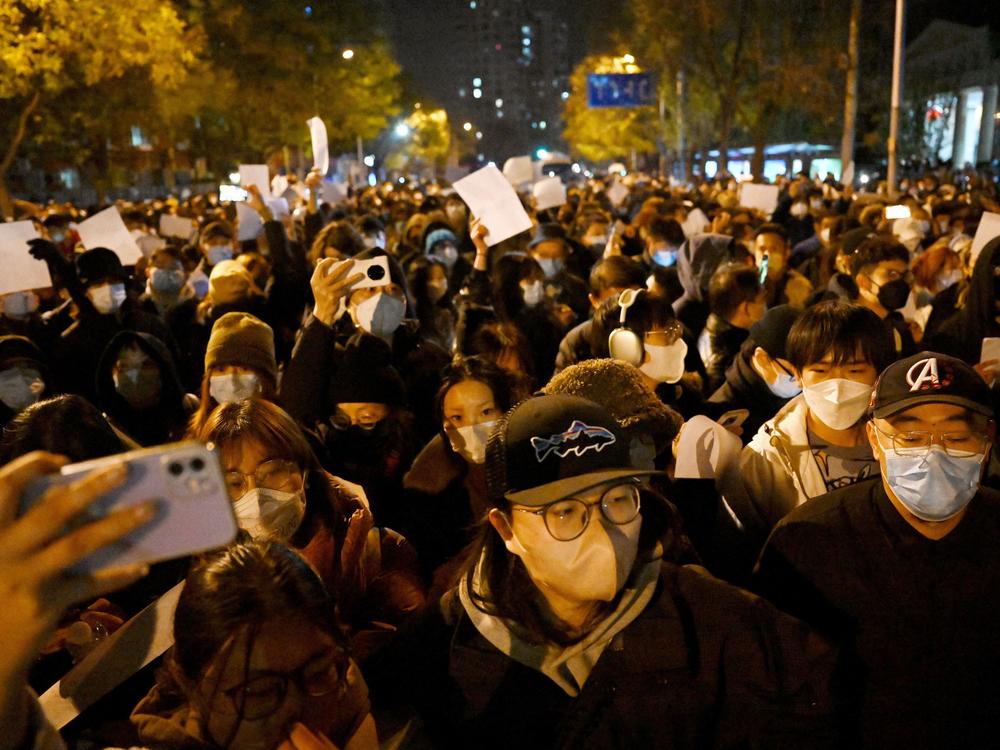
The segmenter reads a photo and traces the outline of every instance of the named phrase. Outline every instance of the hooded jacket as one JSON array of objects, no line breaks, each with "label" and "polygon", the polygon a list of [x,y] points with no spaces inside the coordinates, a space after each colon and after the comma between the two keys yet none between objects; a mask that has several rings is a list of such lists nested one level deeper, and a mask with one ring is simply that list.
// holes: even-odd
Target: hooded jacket
[{"label": "hooded jacket", "polygon": [[[150,446],[178,439],[185,433],[188,418],[197,406],[197,399],[184,391],[174,360],[164,343],[151,334],[129,331],[122,331],[115,335],[104,350],[98,363],[95,379],[95,391],[99,407],[103,409],[113,422],[141,445]],[[161,377],[161,393],[157,404],[149,409],[138,411],[128,404],[116,390],[112,376],[112,370],[119,352],[129,345],[135,345],[157,364]]]},{"label": "hooded jacket", "polygon": [[791,400],[770,420],[763,425],[742,452],[740,458],[718,482],[726,502],[759,550],[773,526],[790,511],[811,498],[827,493],[826,486],[809,444],[806,417],[809,409],[802,393]]},{"label": "hooded jacket", "polygon": [[719,266],[733,258],[735,249],[735,239],[725,234],[696,234],[682,244],[678,253],[676,263],[679,281],[684,291],[683,295],[672,304],[678,318],[688,330],[696,334],[704,328],[709,314],[708,297],[708,287],[710,279]]}]

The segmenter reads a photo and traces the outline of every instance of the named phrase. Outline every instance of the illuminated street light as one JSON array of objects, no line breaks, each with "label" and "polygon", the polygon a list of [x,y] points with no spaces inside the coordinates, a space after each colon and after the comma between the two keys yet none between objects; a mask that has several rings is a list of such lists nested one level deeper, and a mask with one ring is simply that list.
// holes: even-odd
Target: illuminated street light
[{"label": "illuminated street light", "polygon": [[467,132],[471,131],[472,129],[472,124],[469,122],[465,122],[462,127]]},{"label": "illuminated street light", "polygon": [[622,60],[627,64],[631,64],[635,62],[635,59],[633,55],[626,53],[627,54],[623,55]]},{"label": "illuminated street light", "polygon": [[351,49],[345,49],[342,53],[342,58],[346,60],[351,60],[354,56],[354,51]]},{"label": "illuminated street light", "polygon": [[409,136],[411,131],[409,126],[405,123],[398,123],[394,129],[394,133],[397,137],[401,138],[405,138]]}]

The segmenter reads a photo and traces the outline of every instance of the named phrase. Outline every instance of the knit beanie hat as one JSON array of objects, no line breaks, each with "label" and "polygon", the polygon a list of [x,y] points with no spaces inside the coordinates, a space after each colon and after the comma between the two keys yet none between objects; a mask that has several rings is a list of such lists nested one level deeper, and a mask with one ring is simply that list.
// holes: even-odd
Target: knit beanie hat
[{"label": "knit beanie hat", "polygon": [[118,256],[110,249],[103,247],[95,247],[77,255],[75,261],[77,275],[80,282],[85,286],[89,285],[106,278],[114,278],[123,281],[128,277]]},{"label": "knit beanie hat", "polygon": [[251,314],[240,312],[230,312],[220,317],[212,327],[205,358],[205,368],[238,365],[247,367],[268,375],[274,382],[277,378],[277,366],[275,357],[274,336],[271,327]]},{"label": "knit beanie hat", "polygon": [[209,294],[213,304],[220,305],[229,304],[248,297],[252,293],[260,293],[250,272],[243,264],[235,260],[224,260],[214,265],[209,278]]},{"label": "knit beanie hat", "polygon": [[425,240],[425,252],[430,254],[433,250],[435,245],[441,242],[448,242],[457,245],[457,237],[450,229],[444,228],[437,228],[427,233]]},{"label": "knit beanie hat", "polygon": [[553,377],[541,391],[546,394],[563,394],[581,397],[594,402],[605,408],[622,429],[630,433],[645,433],[652,437],[658,446],[664,446],[670,443],[679,431],[683,421],[681,415],[663,403],[649,387],[636,367],[618,360],[605,358],[586,360],[565,369]]},{"label": "knit beanie hat", "polygon": [[403,405],[405,401],[405,385],[391,361],[392,353],[390,347],[383,340],[361,331],[350,338],[332,380],[329,393],[329,403],[381,403],[393,406]]}]

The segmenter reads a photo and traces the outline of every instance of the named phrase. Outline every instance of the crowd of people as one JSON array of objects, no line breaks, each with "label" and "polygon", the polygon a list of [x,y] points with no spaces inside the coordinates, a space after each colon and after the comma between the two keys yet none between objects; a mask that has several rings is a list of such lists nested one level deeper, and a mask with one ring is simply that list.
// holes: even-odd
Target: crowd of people
[{"label": "crowd of people", "polygon": [[[995,747],[1000,563],[1000,468],[993,455],[998,360],[983,356],[984,341],[1000,336],[1000,237],[972,250],[982,216],[1000,212],[997,184],[986,175],[938,172],[903,181],[898,197],[801,175],[781,179],[773,212],[743,207],[739,182],[727,176],[690,185],[636,173],[570,182],[565,204],[540,211],[522,194],[533,229],[490,247],[486,228],[444,183],[403,181],[354,188],[336,205],[320,201],[322,178],[315,171],[291,182],[287,215],[250,187],[246,207],[199,195],[117,205],[144,257],[129,267],[108,247],[83,248],[75,227],[89,212],[73,205],[17,203],[14,219],[36,223],[29,254],[47,266],[54,285],[0,297],[0,592],[0,734],[9,747],[281,748],[468,747]],[[66,464],[183,439],[215,447],[240,531],[232,546],[181,560],[82,575],[74,564],[156,518],[148,505],[94,520],[85,509],[126,478],[121,464],[49,493],[20,516],[21,495],[31,481]],[[54,727],[36,701],[101,639],[111,635],[182,582],[169,650],[64,726]],[[163,214],[191,220],[190,239],[158,235]],[[389,276],[370,286],[354,261],[385,262]],[[248,211],[263,225],[256,237],[244,238]]]}]

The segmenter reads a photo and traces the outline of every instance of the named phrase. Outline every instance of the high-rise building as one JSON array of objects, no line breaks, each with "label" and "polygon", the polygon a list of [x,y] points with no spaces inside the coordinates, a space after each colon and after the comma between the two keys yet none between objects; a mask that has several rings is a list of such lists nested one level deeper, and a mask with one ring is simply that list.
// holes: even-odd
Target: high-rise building
[{"label": "high-rise building", "polygon": [[528,152],[536,147],[557,145],[561,131],[560,116],[563,101],[562,92],[568,90],[569,62],[567,25],[557,14],[536,0],[462,0],[454,15],[458,50],[452,58],[452,87],[445,105],[457,120],[471,122],[475,130],[482,133],[482,152],[497,159]]}]

